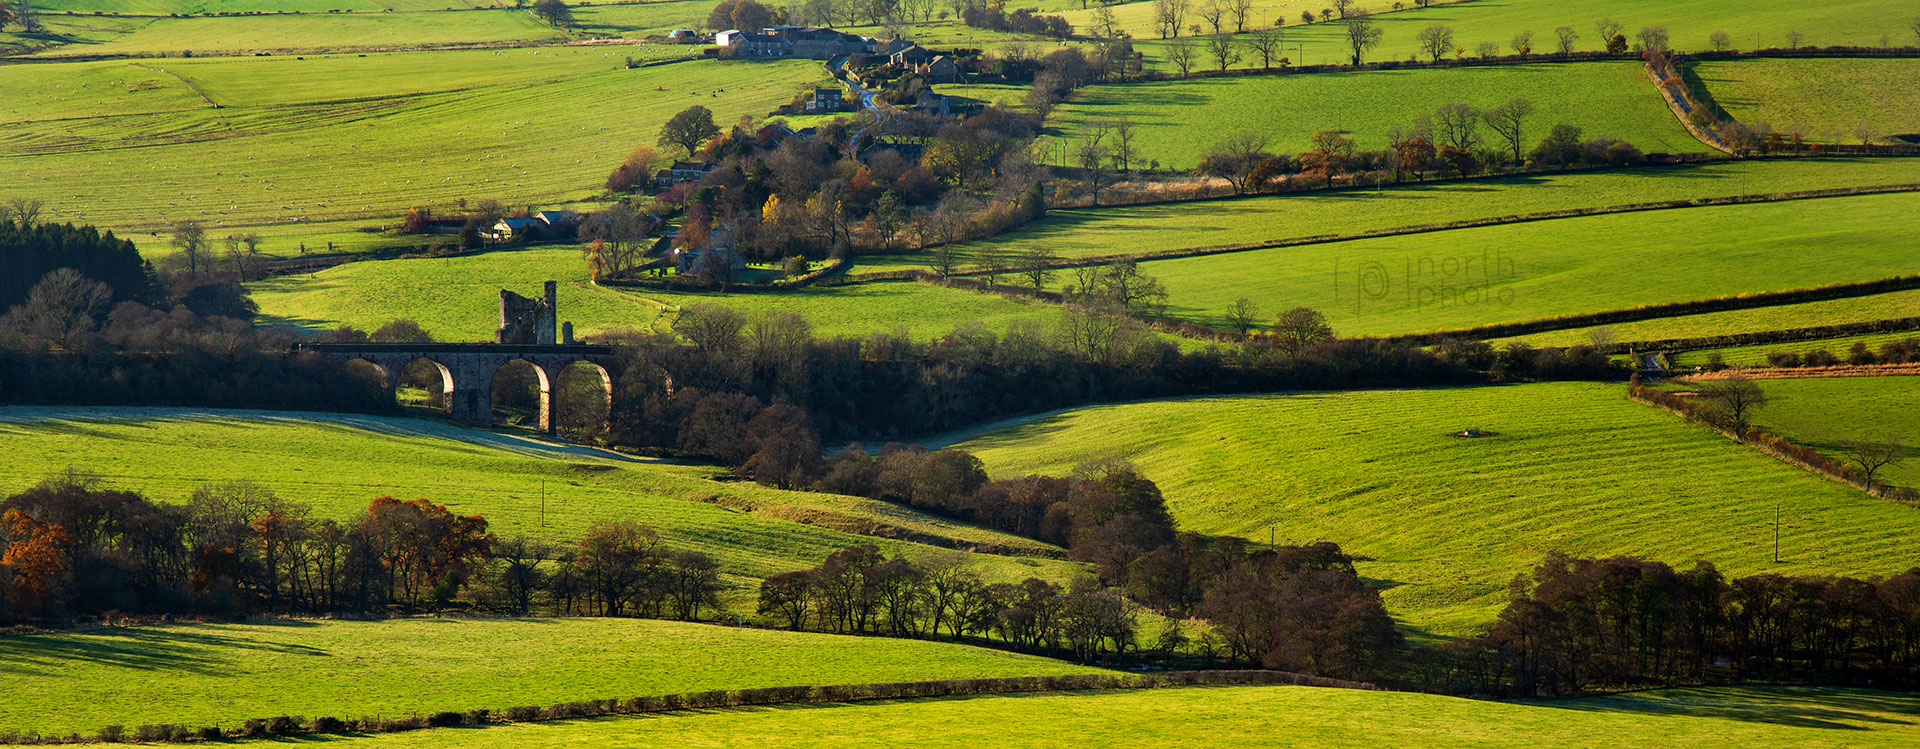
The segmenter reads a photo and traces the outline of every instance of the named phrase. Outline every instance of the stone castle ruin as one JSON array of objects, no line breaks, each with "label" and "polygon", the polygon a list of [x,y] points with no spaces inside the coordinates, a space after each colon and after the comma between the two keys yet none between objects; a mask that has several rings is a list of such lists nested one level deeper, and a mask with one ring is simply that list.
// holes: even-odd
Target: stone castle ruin
[{"label": "stone castle ruin", "polygon": [[506,289],[500,291],[499,327],[496,333],[495,343],[553,345],[556,341],[556,332],[560,333],[558,342],[567,345],[574,344],[571,322],[557,327],[556,281],[545,281],[543,298],[537,299],[525,297]]}]

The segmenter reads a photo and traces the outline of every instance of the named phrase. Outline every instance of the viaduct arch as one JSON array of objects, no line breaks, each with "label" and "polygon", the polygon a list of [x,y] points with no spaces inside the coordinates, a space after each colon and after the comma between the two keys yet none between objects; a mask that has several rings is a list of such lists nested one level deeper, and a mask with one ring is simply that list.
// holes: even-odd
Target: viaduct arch
[{"label": "viaduct arch", "polygon": [[586,361],[597,372],[609,405],[612,397],[612,372],[617,358],[612,346],[577,344],[501,344],[320,343],[301,344],[299,348],[343,367],[356,360],[372,365],[388,391],[396,391],[402,371],[415,361],[424,360],[438,368],[453,420],[482,429],[492,426],[492,385],[495,373],[512,362],[523,361],[535,369],[540,386],[538,424],[541,431],[556,432],[556,393],[561,371],[573,364]]}]

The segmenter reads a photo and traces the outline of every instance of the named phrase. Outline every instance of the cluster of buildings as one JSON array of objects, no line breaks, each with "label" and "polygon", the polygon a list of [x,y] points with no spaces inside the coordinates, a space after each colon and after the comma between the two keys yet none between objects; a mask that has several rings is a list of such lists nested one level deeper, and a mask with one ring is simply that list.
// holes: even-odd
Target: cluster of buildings
[{"label": "cluster of buildings", "polygon": [[786,58],[829,59],[842,56],[865,55],[883,55],[904,70],[924,76],[932,82],[959,82],[962,78],[959,63],[948,55],[937,55],[914,43],[903,39],[881,40],[824,28],[783,26],[763,29],[759,32],[729,30],[716,33],[713,42],[736,58]]},{"label": "cluster of buildings", "polygon": [[874,53],[877,45],[887,44],[873,39],[826,28],[812,28],[793,26],[764,28],[761,32],[730,30],[715,33],[714,44],[728,50],[736,57],[826,59],[860,53]]}]

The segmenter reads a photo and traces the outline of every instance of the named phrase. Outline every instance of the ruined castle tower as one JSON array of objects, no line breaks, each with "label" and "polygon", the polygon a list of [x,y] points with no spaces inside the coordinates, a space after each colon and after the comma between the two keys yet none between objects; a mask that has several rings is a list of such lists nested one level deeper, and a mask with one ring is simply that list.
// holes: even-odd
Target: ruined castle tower
[{"label": "ruined castle tower", "polygon": [[556,292],[558,284],[554,281],[545,281],[543,299],[526,298],[506,289],[501,290],[499,327],[496,334],[496,343],[509,344],[537,344],[550,345],[556,343],[557,329]]}]

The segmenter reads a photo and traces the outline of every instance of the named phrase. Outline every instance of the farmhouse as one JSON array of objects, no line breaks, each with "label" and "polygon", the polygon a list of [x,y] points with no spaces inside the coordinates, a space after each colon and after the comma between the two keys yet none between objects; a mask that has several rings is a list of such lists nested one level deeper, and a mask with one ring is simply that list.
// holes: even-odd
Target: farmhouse
[{"label": "farmhouse", "polygon": [[814,88],[812,95],[806,103],[806,110],[812,113],[845,111],[848,101],[845,96],[845,91],[837,87]]},{"label": "farmhouse", "polygon": [[733,57],[764,58],[798,57],[813,59],[827,59],[844,55],[870,52],[873,40],[831,29],[784,26],[765,29],[758,33],[739,30],[728,30],[715,34],[714,43],[723,48]]},{"label": "farmhouse", "polygon": [[908,70],[915,70],[935,57],[931,52],[920,46],[916,45],[891,53],[890,61],[894,64]]},{"label": "farmhouse", "polygon": [[962,81],[961,69],[951,56],[941,55],[934,57],[918,70],[930,83],[956,83]]},{"label": "farmhouse", "polygon": [[697,181],[703,178],[717,166],[711,162],[676,161],[670,166],[657,172],[654,178],[654,184],[657,189],[665,189],[679,183]]},{"label": "farmhouse", "polygon": [[793,56],[794,47],[791,41],[775,35],[735,31],[726,31],[716,35],[716,44],[726,49],[731,56],[753,58],[781,58]]},{"label": "farmhouse", "polygon": [[736,251],[734,230],[731,226],[722,225],[711,228],[708,241],[702,248],[679,248],[672,251],[677,271],[684,275],[717,275],[723,270],[729,274],[743,270],[747,267],[744,258]]}]

